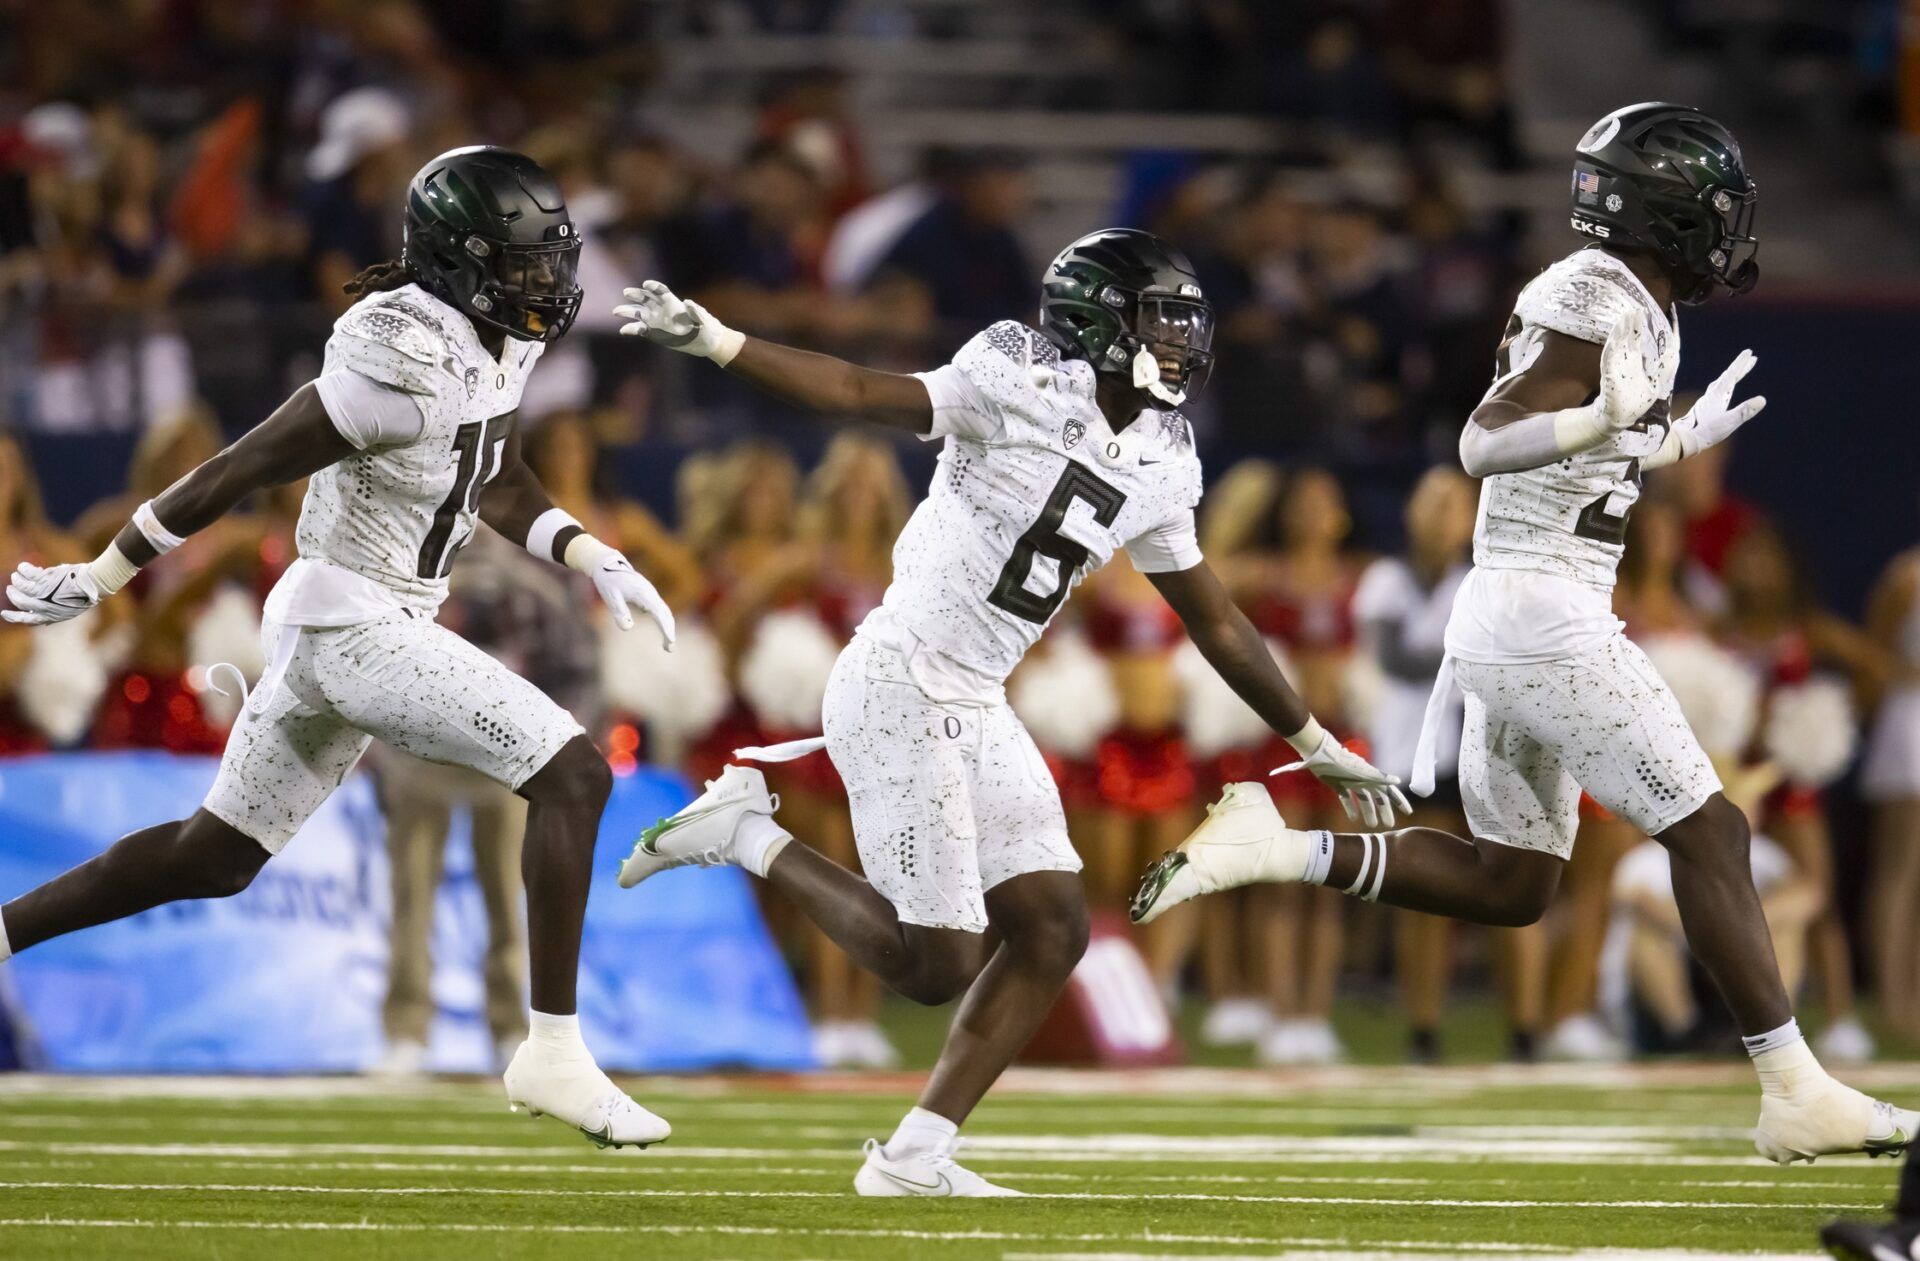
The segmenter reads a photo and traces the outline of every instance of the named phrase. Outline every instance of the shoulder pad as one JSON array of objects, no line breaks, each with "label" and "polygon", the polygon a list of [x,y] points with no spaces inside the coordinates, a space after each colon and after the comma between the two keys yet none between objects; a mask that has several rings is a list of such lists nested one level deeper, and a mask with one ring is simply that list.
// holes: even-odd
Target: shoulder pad
[{"label": "shoulder pad", "polygon": [[1515,307],[1515,314],[1526,323],[1589,342],[1604,343],[1617,320],[1628,311],[1637,308],[1646,313],[1654,327],[1660,327],[1665,318],[1640,291],[1632,279],[1622,274],[1617,265],[1592,250],[1581,250],[1547,268],[1524,289]]},{"label": "shoulder pad", "polygon": [[1017,321],[1008,320],[995,323],[978,335],[966,349],[971,350],[978,346],[992,349],[1021,365],[1036,364],[1050,366],[1058,363],[1060,359],[1059,351],[1053,344],[1027,326]]},{"label": "shoulder pad", "polygon": [[382,384],[413,393],[432,394],[446,349],[430,316],[401,301],[360,303],[339,318],[328,346],[329,358]]}]

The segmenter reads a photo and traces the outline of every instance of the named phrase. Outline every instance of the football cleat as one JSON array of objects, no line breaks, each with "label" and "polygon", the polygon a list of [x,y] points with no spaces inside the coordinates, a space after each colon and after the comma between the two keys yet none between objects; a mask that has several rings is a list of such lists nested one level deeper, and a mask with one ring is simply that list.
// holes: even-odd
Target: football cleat
[{"label": "football cleat", "polygon": [[523,1042],[505,1071],[504,1080],[510,1111],[526,1110],[534,1119],[546,1114],[571,1126],[600,1148],[647,1147],[669,1138],[672,1126],[631,1099],[586,1055],[561,1056],[530,1041]]},{"label": "football cleat", "polygon": [[733,865],[737,863],[733,843],[742,819],[750,813],[772,816],[779,806],[778,797],[769,793],[761,770],[750,767],[728,764],[717,779],[706,782],[706,791],[683,809],[645,829],[619,870],[618,883],[623,888],[631,888],[659,872],[675,867]]},{"label": "football cleat", "polygon": [[889,1156],[878,1140],[868,1140],[864,1147],[866,1161],[854,1180],[856,1192],[861,1196],[1018,1197],[1026,1193],[997,1185],[958,1164],[946,1149],[916,1153],[896,1159]]},{"label": "football cleat", "polygon": [[1790,1096],[1765,1095],[1754,1142],[1761,1155],[1782,1165],[1835,1154],[1864,1153],[1870,1156],[1898,1156],[1920,1136],[1920,1114],[1877,1101],[1823,1074],[1820,1080]]},{"label": "football cleat", "polygon": [[1841,1261],[1920,1261],[1920,1221],[1909,1220],[1888,1225],[1842,1220],[1826,1226],[1820,1233],[1821,1242],[1830,1254]]},{"label": "football cleat", "polygon": [[1146,924],[1173,906],[1203,895],[1257,882],[1298,882],[1305,878],[1310,854],[1309,834],[1288,829],[1263,785],[1256,783],[1228,784],[1221,798],[1207,807],[1207,817],[1177,848],[1158,859],[1145,873],[1129,907],[1132,922]]}]

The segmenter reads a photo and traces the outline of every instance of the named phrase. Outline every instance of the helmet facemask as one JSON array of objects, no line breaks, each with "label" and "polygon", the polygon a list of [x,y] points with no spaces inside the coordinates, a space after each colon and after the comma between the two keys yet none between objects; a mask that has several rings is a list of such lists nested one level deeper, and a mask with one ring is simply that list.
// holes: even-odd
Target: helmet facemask
[{"label": "helmet facemask", "polygon": [[1132,384],[1168,406],[1178,406],[1201,391],[1210,375],[1213,359],[1211,344],[1215,322],[1213,309],[1205,300],[1195,296],[1154,293],[1132,295],[1109,286],[1101,300],[1111,303],[1115,297],[1132,303],[1130,326],[1108,349],[1108,358],[1129,368]]},{"label": "helmet facemask", "polygon": [[584,294],[576,279],[581,242],[571,234],[567,240],[532,245],[495,243],[474,235],[467,238],[462,248],[482,265],[484,275],[469,304],[477,316],[515,337],[533,341],[555,341],[566,333],[577,315]]}]

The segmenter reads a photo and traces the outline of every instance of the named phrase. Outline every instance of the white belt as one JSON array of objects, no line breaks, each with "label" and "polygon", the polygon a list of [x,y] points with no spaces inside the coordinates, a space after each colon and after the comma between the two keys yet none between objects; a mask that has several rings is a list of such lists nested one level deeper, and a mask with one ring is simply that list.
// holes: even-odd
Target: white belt
[{"label": "white belt", "polygon": [[1438,734],[1440,726],[1458,694],[1455,678],[1454,658],[1449,654],[1443,658],[1425,709],[1420,733],[1416,747],[1410,787],[1415,794],[1424,797],[1431,796],[1435,789]]}]

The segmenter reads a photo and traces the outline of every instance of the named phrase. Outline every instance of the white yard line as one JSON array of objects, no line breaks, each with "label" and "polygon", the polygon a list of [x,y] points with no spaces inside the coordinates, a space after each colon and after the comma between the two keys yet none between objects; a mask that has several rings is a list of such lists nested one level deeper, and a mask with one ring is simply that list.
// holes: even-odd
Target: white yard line
[{"label": "white yard line", "polygon": [[[644,1223],[616,1225],[487,1223],[403,1223],[360,1221],[166,1221],[132,1218],[46,1218],[0,1218],[0,1227],[57,1229],[306,1232],[349,1232],[435,1234],[555,1234],[779,1237],[893,1239],[939,1242],[968,1242],[1198,1245],[1236,1247],[1313,1247],[1343,1250],[1353,1246],[1343,1240],[1231,1235],[1196,1235],[1148,1231],[1135,1234],[1088,1233],[1048,1234],[1015,1231],[965,1230],[932,1231],[870,1228],[778,1227]],[[1805,1261],[1805,1254],[1722,1253],[1623,1249],[1592,1250],[1577,1255],[1614,1261]],[[1404,1255],[1411,1251],[1427,1251],[1444,1254],[1491,1253],[1524,1257],[1544,1251],[1520,1245],[1426,1242],[1368,1242],[1358,1246]],[[1036,1255],[1058,1260],[1071,1254],[1050,1252]]]},{"label": "white yard line", "polygon": [[[843,1198],[849,1191],[693,1189],[482,1188],[463,1186],[368,1187],[291,1184],[106,1182],[56,1180],[0,1180],[0,1188],[23,1189],[163,1192],[409,1196],[471,1196],[546,1198],[783,1199]],[[1029,1195],[1030,1199],[1079,1201],[1252,1203],[1309,1206],[1343,1206],[1522,1210],[1613,1209],[1710,1211],[1815,1210],[1868,1207],[1861,1204],[1837,1204],[1831,1201],[1743,1202],[1645,1199],[1591,1200],[1394,1198],[1202,1193],[1041,1192]]]},{"label": "white yard line", "polygon": [[[1660,1147],[1627,1155],[1579,1150],[1549,1151],[1503,1148],[1496,1154],[1474,1154],[1423,1143],[1403,1150],[1375,1149],[1369,1145],[1391,1140],[1342,1140],[1338,1150],[1315,1149],[1307,1139],[1277,1150],[1225,1150],[1195,1145],[1205,1140],[1193,1140],[1179,1150],[1154,1149],[1101,1150],[1078,1139],[1055,1139],[1050,1146],[1020,1140],[1015,1148],[990,1137],[964,1143],[963,1152],[970,1160],[1022,1164],[1282,1164],[1294,1166],[1370,1164],[1599,1165],[1659,1168],[1777,1168],[1760,1156],[1675,1154]],[[297,1159],[324,1156],[378,1156],[468,1159],[577,1160],[579,1146],[554,1147],[376,1143],[131,1143],[0,1140],[0,1152],[24,1152],[39,1155],[101,1155],[158,1157],[172,1159],[229,1158]],[[644,1151],[608,1152],[597,1159],[648,1163],[654,1158],[716,1160],[846,1160],[858,1153],[852,1147],[704,1147],[675,1145]],[[1827,1168],[1866,1166],[1866,1157],[1835,1157]]]}]

